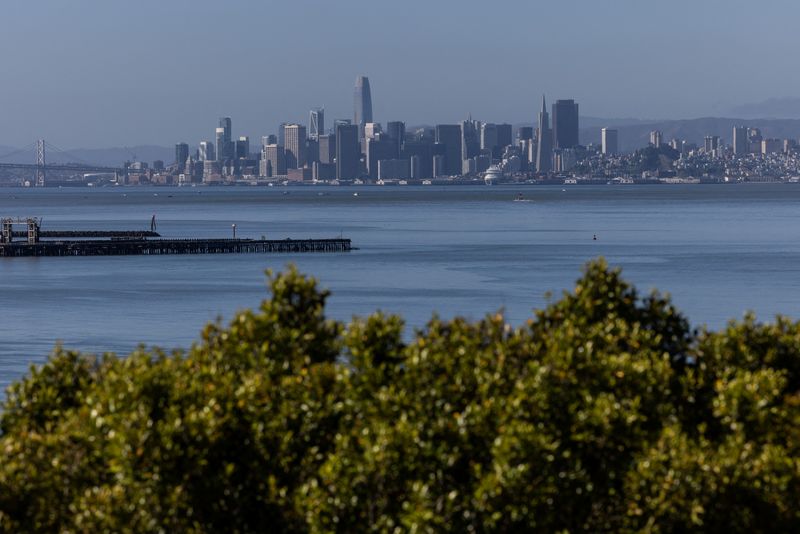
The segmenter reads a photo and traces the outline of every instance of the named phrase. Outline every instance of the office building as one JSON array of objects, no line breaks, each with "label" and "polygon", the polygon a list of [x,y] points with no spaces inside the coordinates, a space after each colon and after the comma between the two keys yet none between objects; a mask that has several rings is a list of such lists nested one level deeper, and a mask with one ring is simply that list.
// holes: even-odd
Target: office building
[{"label": "office building", "polygon": [[175,147],[175,162],[177,166],[179,173],[185,171],[186,162],[189,156],[189,147],[187,143],[177,143]]},{"label": "office building", "polygon": [[319,162],[324,165],[333,164],[336,156],[336,136],[333,134],[324,134],[319,136],[318,142],[319,146]]},{"label": "office building", "polygon": [[285,161],[284,147],[277,144],[272,144],[262,147],[262,157],[260,167],[260,175],[265,177],[284,176],[287,171]]},{"label": "office building", "polygon": [[310,139],[317,140],[319,136],[325,134],[324,108],[313,108],[309,114],[308,137]]},{"label": "office building", "polygon": [[743,156],[749,152],[749,144],[748,131],[747,127],[741,126],[735,126],[733,129],[733,151],[736,156]]},{"label": "office building", "polygon": [[336,176],[338,180],[347,179],[357,179],[360,175],[360,157],[359,126],[356,124],[339,124],[336,128]]},{"label": "office building", "polygon": [[377,161],[377,178],[381,180],[400,180],[409,179],[411,176],[410,164],[409,160],[403,159],[382,159]]},{"label": "office building", "polygon": [[541,173],[549,173],[552,169],[552,132],[549,125],[549,116],[546,107],[546,102],[543,94],[542,101],[542,107],[538,119],[538,128],[536,158],[536,172]]},{"label": "office building", "polygon": [[434,176],[437,177],[443,175],[456,176],[462,174],[462,125],[454,124],[449,125],[445,124],[440,124],[435,127],[435,133],[436,143],[440,146],[444,153],[442,154],[443,158],[437,173],[436,163],[434,161]]},{"label": "office building", "polygon": [[417,179],[422,179],[431,178],[433,175],[432,159],[433,155],[433,144],[427,141],[409,141],[404,144],[401,154],[401,159],[409,159],[412,163],[412,178]]},{"label": "office building", "polygon": [[534,140],[534,128],[529,126],[523,126],[518,129],[517,136],[518,140],[522,141],[527,140]]},{"label": "office building", "polygon": [[482,151],[490,151],[494,153],[498,143],[498,137],[497,126],[492,123],[482,123],[480,129],[480,147]]},{"label": "office building", "polygon": [[609,156],[619,154],[618,136],[618,132],[616,129],[606,128],[601,128],[601,146],[602,154]]},{"label": "office building", "polygon": [[704,152],[707,154],[712,154],[720,148],[720,140],[719,136],[705,136],[704,141]]},{"label": "office building", "polygon": [[368,123],[373,122],[372,111],[372,103],[370,85],[367,76],[359,76],[356,80],[354,94],[354,124],[358,126],[359,130],[359,139],[364,137],[364,126]]},{"label": "office building", "polygon": [[261,143],[262,147],[271,144],[278,144],[277,136],[273,134],[269,134],[269,135],[262,136],[261,140],[262,142]]},{"label": "office building", "polygon": [[222,151],[220,151],[220,145],[217,146],[217,153],[218,159],[222,161],[235,158],[235,144],[232,139],[232,122],[230,117],[223,117],[219,119],[219,129],[222,129]]},{"label": "office building", "polygon": [[579,123],[578,104],[573,100],[557,100],[552,107],[552,120],[554,148],[559,149],[573,148],[579,145]]},{"label": "office building", "polygon": [[373,137],[366,139],[366,156],[367,172],[370,177],[374,179],[378,179],[378,162],[381,160],[388,160],[395,159],[394,151],[395,147],[394,142],[386,135],[382,134],[378,134]]},{"label": "office building", "polygon": [[402,152],[405,139],[405,123],[401,121],[391,121],[387,123],[386,135],[391,139],[395,146],[394,158],[398,158]]},{"label": "office building", "polygon": [[199,143],[198,157],[199,161],[215,161],[216,159],[214,143],[207,141],[203,141]]},{"label": "office building", "polygon": [[284,127],[285,153],[286,165],[287,169],[303,168],[306,161],[305,155],[306,137],[306,127],[298,124],[288,124]]},{"label": "office building", "polygon": [[479,154],[481,148],[480,141],[480,125],[479,121],[475,121],[470,118],[470,119],[461,122],[461,152],[462,162],[464,160],[473,158]]},{"label": "office building", "polygon": [[221,127],[217,127],[215,131],[215,150],[216,156],[219,161],[224,161],[225,157],[225,129]]},{"label": "office building", "polygon": [[781,139],[772,138],[762,139],[762,144],[761,153],[764,155],[773,154],[777,153],[782,152],[783,147],[783,143]]},{"label": "office building", "polygon": [[510,146],[513,142],[512,125],[505,123],[496,125],[497,133],[496,151],[492,156],[497,159],[501,156],[506,147]]},{"label": "office building", "polygon": [[249,136],[240,136],[235,145],[235,159],[249,159],[250,145]]}]

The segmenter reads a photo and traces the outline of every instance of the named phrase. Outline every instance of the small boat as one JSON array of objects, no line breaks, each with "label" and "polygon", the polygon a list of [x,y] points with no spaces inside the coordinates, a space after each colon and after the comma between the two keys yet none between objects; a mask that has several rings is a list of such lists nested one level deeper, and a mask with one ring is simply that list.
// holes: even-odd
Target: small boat
[{"label": "small boat", "polygon": [[516,197],[513,201],[516,202],[531,202],[531,200],[529,199],[525,199],[522,192],[519,192]]},{"label": "small boat", "polygon": [[358,192],[354,192],[353,195],[354,197],[358,197],[358,195],[359,197]]}]

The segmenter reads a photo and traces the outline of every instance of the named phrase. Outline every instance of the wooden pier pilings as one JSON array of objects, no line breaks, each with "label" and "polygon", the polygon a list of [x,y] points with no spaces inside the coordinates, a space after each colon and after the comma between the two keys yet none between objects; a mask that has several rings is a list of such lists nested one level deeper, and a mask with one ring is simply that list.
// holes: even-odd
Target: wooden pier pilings
[{"label": "wooden pier pilings", "polygon": [[319,252],[346,252],[352,249],[350,239],[298,239],[270,240],[234,239],[131,239],[121,238],[106,240],[53,241],[0,243],[0,257],[47,256],[91,256],[136,255],[199,254],[244,253],[296,253]]}]

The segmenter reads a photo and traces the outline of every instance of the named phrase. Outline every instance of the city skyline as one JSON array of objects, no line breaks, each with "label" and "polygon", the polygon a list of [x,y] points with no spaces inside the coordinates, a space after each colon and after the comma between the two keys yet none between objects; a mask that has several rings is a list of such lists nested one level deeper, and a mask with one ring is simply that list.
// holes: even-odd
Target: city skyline
[{"label": "city skyline", "polygon": [[[793,41],[792,14],[800,14],[800,7],[790,2],[775,2],[770,10],[751,3],[714,0],[700,3],[679,0],[666,5],[645,5],[635,2],[497,2],[488,9],[480,2],[407,3],[376,8],[359,1],[337,5],[275,5],[235,1],[226,3],[142,0],[134,5],[80,0],[90,10],[47,0],[4,6],[7,29],[0,38],[0,45],[15,52],[4,57],[4,101],[8,103],[0,112],[0,145],[20,146],[43,136],[64,147],[126,146],[151,143],[164,145],[179,137],[204,137],[206,115],[236,117],[242,133],[252,138],[284,121],[304,124],[309,107],[324,106],[329,118],[351,118],[348,88],[361,72],[371,76],[372,91],[382,97],[374,103],[373,115],[384,122],[401,118],[408,124],[457,122],[470,113],[498,122],[521,123],[532,94],[568,95],[581,103],[581,111],[591,117],[684,118],[703,116],[734,116],[730,111],[745,104],[798,95],[800,73],[785,69],[780,53]],[[746,34],[749,45],[730,50]],[[303,39],[294,39],[298,27],[303,27]],[[259,53],[278,49],[280,54]]]}]

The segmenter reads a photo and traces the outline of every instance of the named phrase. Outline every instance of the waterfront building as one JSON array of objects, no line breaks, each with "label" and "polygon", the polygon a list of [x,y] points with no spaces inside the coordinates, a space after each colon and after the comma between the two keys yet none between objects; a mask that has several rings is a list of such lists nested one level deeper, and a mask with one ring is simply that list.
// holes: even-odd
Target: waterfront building
[{"label": "waterfront building", "polygon": [[336,140],[335,144],[336,156],[336,175],[337,179],[357,179],[360,175],[360,157],[359,126],[356,124],[339,124],[336,128]]},{"label": "waterfront building", "polygon": [[306,127],[298,124],[288,124],[284,126],[285,153],[286,165],[287,169],[294,169],[304,167],[306,160],[305,156],[306,138]]},{"label": "waterfront building", "polygon": [[364,137],[364,126],[368,123],[373,122],[371,93],[369,81],[366,76],[358,76],[356,80],[354,94],[354,124],[358,126],[359,130],[359,139]]},{"label": "waterfront building", "polygon": [[549,125],[549,118],[546,106],[545,96],[543,94],[542,101],[542,107],[538,119],[538,129],[536,159],[536,172],[541,173],[546,173],[552,171],[552,132]]},{"label": "waterfront building", "polygon": [[441,146],[444,153],[439,155],[443,155],[441,166],[437,174],[436,164],[434,161],[434,178],[443,175],[456,176],[461,174],[462,170],[462,126],[457,124],[441,124],[435,126],[435,133],[436,143]]},{"label": "waterfront building", "polygon": [[579,120],[578,105],[573,99],[567,100],[557,100],[552,107],[552,116],[554,147],[556,149],[574,148],[579,145]]},{"label": "waterfront building", "polygon": [[734,154],[741,157],[749,152],[749,148],[748,128],[744,126],[733,126],[733,148]]},{"label": "waterfront building", "polygon": [[408,179],[411,177],[410,164],[409,160],[403,159],[380,159],[377,163],[377,178],[381,180],[397,180]]},{"label": "waterfront building", "polygon": [[618,136],[618,132],[616,129],[606,128],[601,128],[601,151],[603,155],[607,155],[609,156],[619,154]]},{"label": "waterfront building", "polygon": [[189,157],[189,147],[187,143],[177,143],[175,147],[175,162],[177,166],[179,173],[185,171],[186,162]]},{"label": "waterfront building", "polygon": [[309,112],[308,139],[318,140],[319,136],[325,134],[324,112],[324,108],[314,108]]}]

